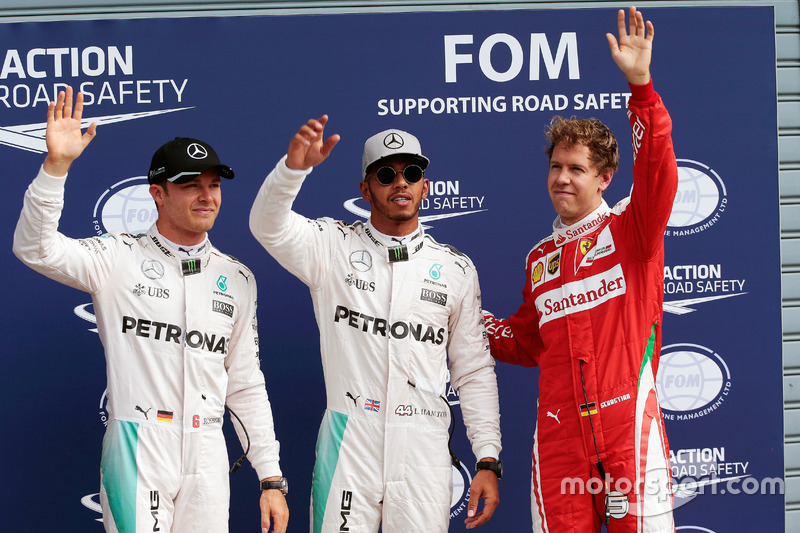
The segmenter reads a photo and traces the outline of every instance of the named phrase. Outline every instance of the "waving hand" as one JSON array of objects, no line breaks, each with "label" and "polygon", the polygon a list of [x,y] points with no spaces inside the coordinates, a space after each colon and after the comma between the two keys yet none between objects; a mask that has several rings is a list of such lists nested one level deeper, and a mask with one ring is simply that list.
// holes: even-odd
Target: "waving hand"
[{"label": "waving hand", "polygon": [[67,87],[66,92],[62,91],[58,94],[56,102],[51,102],[48,109],[46,133],[46,142],[48,150],[48,154],[43,165],[45,172],[53,176],[62,176],[66,175],[71,163],[77,158],[96,135],[96,123],[92,123],[88,128],[85,133],[81,134],[81,122],[83,111],[83,94],[79,92],[75,100],[74,110],[72,101],[73,93],[72,87]]},{"label": "waving hand", "polygon": [[324,127],[328,120],[328,116],[324,115],[318,119],[311,119],[303,125],[290,141],[286,163],[289,169],[304,170],[318,165],[326,159],[341,137],[337,134],[333,135],[323,142]]},{"label": "waving hand", "polygon": [[654,34],[654,25],[649,21],[645,22],[641,13],[631,6],[629,10],[630,26],[630,32],[627,31],[624,10],[620,10],[617,17],[619,42],[612,33],[607,33],[606,36],[611,50],[612,58],[625,75],[629,83],[636,85],[642,85],[650,82],[650,69],[652,46]]}]

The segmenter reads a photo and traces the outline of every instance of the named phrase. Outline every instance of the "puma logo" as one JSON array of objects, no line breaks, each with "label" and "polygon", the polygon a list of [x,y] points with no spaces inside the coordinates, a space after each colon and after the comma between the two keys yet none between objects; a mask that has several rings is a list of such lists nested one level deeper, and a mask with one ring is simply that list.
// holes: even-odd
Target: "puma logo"
[{"label": "puma logo", "polygon": [[353,401],[355,406],[358,406],[357,401],[358,398],[360,398],[360,395],[353,397],[353,396],[350,392],[346,392],[346,397],[350,398]]},{"label": "puma logo", "polygon": [[149,407],[147,411],[143,410],[140,406],[136,405],[135,408],[135,410],[142,412],[147,420],[149,419],[148,414],[149,410],[153,409]]},{"label": "puma logo", "polygon": [[558,414],[560,413],[560,409],[554,414],[549,411],[548,411],[546,416],[554,418],[560,425],[560,419],[559,421]]}]

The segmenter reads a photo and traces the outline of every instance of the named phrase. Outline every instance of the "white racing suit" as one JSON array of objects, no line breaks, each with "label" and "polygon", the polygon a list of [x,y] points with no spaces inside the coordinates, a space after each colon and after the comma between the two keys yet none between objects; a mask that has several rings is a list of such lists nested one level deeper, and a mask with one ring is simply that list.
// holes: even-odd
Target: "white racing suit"
[{"label": "white racing suit", "polygon": [[328,403],[318,435],[311,504],[311,532],[377,532],[380,523],[384,533],[445,532],[448,527],[453,475],[448,448],[450,413],[445,397],[449,370],[451,385],[459,392],[462,414],[475,457],[498,457],[500,449],[499,408],[496,379],[481,314],[478,277],[470,259],[449,246],[439,244],[420,229],[403,248],[382,243],[369,222],[349,225],[326,218],[310,220],[290,210],[307,173],[288,169],[284,158],[267,178],[257,196],[249,222],[254,235],[276,260],[309,287],[320,334],[321,354]]},{"label": "white racing suit", "polygon": [[[97,319],[98,332],[106,353],[109,422],[103,441],[100,496],[105,528],[111,532],[227,532],[229,499],[228,458],[222,428],[225,403],[242,419],[251,440],[248,458],[261,479],[280,475],[279,446],[274,434],[271,410],[259,364],[256,313],[256,283],[250,269],[209,245],[195,260],[181,260],[163,244],[155,225],[145,235],[111,234],[81,240],[69,239],[57,231],[62,208],[65,178],[54,178],[41,171],[26,192],[24,205],[14,236],[14,253],[31,268],[57,281],[91,294]],[[247,439],[238,424],[234,424],[244,447]]]}]

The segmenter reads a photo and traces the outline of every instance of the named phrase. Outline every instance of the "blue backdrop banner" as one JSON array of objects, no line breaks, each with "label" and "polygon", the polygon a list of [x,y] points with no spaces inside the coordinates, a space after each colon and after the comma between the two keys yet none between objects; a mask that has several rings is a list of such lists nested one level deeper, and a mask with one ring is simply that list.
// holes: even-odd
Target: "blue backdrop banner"
[{"label": "blue backdrop banner", "polygon": [[[144,179],[155,148],[178,135],[206,139],[236,171],[237,179],[224,183],[222,213],[210,235],[213,244],[247,264],[258,278],[261,358],[282,447],[281,465],[290,482],[291,531],[306,531],[315,439],[325,402],[316,325],[307,288],[280,267],[251,236],[247,224],[250,206],[264,177],[285,152],[291,135],[309,118],[329,114],[328,132],[343,136],[331,157],[310,175],[294,207],[300,214],[355,221],[369,213],[357,190],[364,139],[392,126],[415,133],[429,158],[430,195],[420,212],[430,234],[470,255],[479,269],[485,308],[503,317],[517,310],[524,281],[524,256],[549,231],[554,214],[547,194],[543,128],[554,114],[600,118],[617,133],[621,148],[621,168],[605,195],[610,205],[630,193],[632,156],[625,108],[630,89],[609,54],[604,33],[616,31],[616,9],[583,9],[82,21],[0,25],[0,152],[8,186],[0,260],[8,282],[2,324],[4,370],[0,378],[0,404],[7,406],[0,448],[0,528],[4,531],[102,531],[98,500],[100,448],[106,422],[104,357],[89,296],[46,279],[23,266],[11,253],[11,238],[25,191],[44,157],[46,105],[68,84],[86,94],[85,118],[100,122],[97,137],[71,169],[60,229],[71,238],[117,231],[142,232],[157,215]],[[658,382],[672,454],[677,527],[683,532],[782,531],[784,526],[782,387],[776,83],[773,9],[769,7],[647,9],[644,13],[656,26],[652,72],[655,84],[672,116],[681,180],[666,238],[664,339]],[[498,364],[505,466],[500,505],[484,532],[530,531],[530,448],[536,413],[538,370]],[[249,466],[232,476],[231,531],[255,531],[259,522],[257,478]],[[454,449],[470,468],[455,471],[450,531],[462,531],[473,458],[461,423],[456,390],[447,395],[457,413]],[[239,445],[226,422],[231,460],[240,456]]]}]

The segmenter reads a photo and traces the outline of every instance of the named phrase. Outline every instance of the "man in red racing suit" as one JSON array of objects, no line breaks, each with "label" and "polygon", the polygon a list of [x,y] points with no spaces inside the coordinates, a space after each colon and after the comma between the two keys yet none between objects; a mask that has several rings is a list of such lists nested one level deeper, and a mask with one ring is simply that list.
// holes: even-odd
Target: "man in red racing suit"
[{"label": "man in red racing suit", "polygon": [[663,239],[677,187],[677,166],[671,139],[671,120],[649,77],[653,25],[631,7],[629,36],[626,30],[624,10],[617,15],[621,42],[607,34],[613,57],[630,84],[629,117],[632,129],[634,186],[630,197],[610,209],[602,198],[619,160],[616,143],[610,131],[599,121],[554,119],[548,132],[550,164],[548,187],[557,214],[552,235],[537,243],[528,255],[522,306],[507,321],[486,315],[492,353],[498,361],[540,368],[537,426],[533,444],[532,515],[534,532],[599,532],[603,521],[610,532],[674,532],[668,446],[654,383],[661,343],[664,250]]}]

